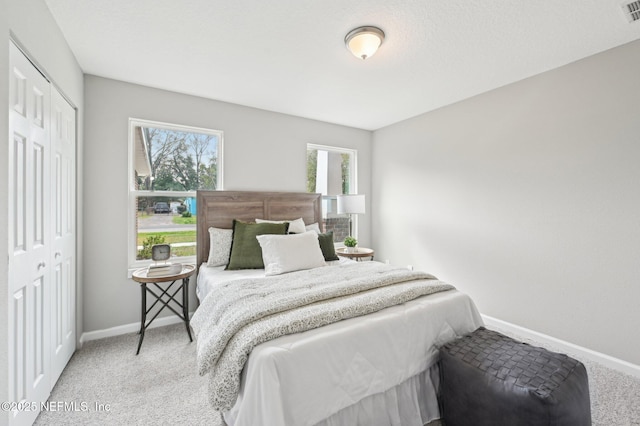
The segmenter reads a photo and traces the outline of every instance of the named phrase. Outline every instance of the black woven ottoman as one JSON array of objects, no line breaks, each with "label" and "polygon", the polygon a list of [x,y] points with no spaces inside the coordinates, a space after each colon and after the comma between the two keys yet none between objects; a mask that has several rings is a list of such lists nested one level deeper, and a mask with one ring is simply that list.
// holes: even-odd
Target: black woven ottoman
[{"label": "black woven ottoman", "polygon": [[440,352],[440,405],[445,426],[471,425],[475,426],[560,425],[591,426],[590,400],[587,373],[582,363],[568,356],[516,341],[504,335],[481,327],[473,332],[442,346]]}]

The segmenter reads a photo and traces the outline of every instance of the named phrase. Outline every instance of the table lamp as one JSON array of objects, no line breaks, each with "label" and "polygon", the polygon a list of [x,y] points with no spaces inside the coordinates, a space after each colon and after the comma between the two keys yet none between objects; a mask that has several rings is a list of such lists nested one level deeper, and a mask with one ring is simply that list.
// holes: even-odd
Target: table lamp
[{"label": "table lamp", "polygon": [[357,214],[365,214],[365,194],[344,194],[342,195],[337,195],[337,214],[349,214],[349,235],[353,237],[352,222],[352,215]]}]

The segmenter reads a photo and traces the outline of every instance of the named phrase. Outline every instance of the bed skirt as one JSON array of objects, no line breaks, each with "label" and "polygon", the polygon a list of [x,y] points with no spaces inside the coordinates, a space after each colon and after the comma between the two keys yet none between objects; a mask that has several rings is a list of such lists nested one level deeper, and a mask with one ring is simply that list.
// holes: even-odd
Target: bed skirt
[{"label": "bed skirt", "polygon": [[430,369],[410,378],[399,385],[383,393],[372,395],[351,406],[347,407],[315,426],[323,426],[367,425],[378,426],[400,425],[405,426],[422,426],[440,418],[440,414],[437,399],[437,390],[439,386],[439,378],[438,365],[434,364]]}]

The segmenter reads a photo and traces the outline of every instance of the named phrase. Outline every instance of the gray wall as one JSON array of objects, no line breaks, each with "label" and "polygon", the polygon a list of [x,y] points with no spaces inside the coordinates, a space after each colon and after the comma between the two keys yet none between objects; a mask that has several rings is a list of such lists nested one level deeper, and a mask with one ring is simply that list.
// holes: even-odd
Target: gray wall
[{"label": "gray wall", "polygon": [[640,299],[640,132],[640,40],[563,67],[373,132],[373,244],[379,258],[403,265],[412,264],[435,274],[471,295],[484,314],[640,365],[640,310],[638,306]]},{"label": "gray wall", "polygon": [[[313,143],[358,149],[358,172],[359,192],[370,194],[371,132],[226,103],[149,88],[88,75],[85,79],[86,139],[84,162],[85,173],[84,214],[85,220],[84,331],[95,331],[139,321],[140,299],[138,286],[127,277],[127,179],[128,121],[130,117],[220,130],[224,131],[224,186],[228,190],[306,191],[306,143]],[[361,222],[363,244],[368,244],[370,227],[368,215],[363,215]]]},{"label": "gray wall", "polygon": [[[12,38],[18,42],[58,88],[78,109],[79,118],[78,131],[78,148],[82,150],[82,124],[83,78],[82,73],[63,36],[42,0],[0,0],[0,33],[2,37],[0,44],[0,100],[0,134],[8,136],[8,96],[9,68],[8,64],[9,40]],[[2,321],[0,332],[0,385],[0,401],[7,401],[8,345],[8,321]],[[8,144],[3,142],[0,146],[0,156],[4,163],[2,169],[5,173],[0,173],[0,200],[7,200],[8,177],[6,172],[8,165]],[[0,213],[0,241],[5,241],[0,246],[0,259],[7,259],[8,253],[7,241],[8,221],[6,208],[1,208]],[[0,294],[8,295],[8,274],[6,262],[0,262]],[[7,297],[0,297],[0,317],[7,318],[8,312]],[[6,413],[0,413],[0,425],[7,421]],[[77,173],[81,181],[82,173],[81,166]],[[78,323],[80,328],[82,319],[78,316]],[[81,284],[79,280],[79,292],[81,295]],[[78,337],[83,329],[78,328]],[[81,236],[81,227],[78,231]]]}]

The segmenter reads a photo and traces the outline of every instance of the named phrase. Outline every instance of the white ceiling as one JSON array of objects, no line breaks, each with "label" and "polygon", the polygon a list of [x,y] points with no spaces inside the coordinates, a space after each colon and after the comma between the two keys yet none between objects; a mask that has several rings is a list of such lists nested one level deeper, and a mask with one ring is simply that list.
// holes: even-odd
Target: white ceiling
[{"label": "white ceiling", "polygon": [[[373,130],[563,65],[640,38],[640,20],[629,24],[622,9],[623,0],[365,0],[104,0],[45,0],[85,73],[359,128]],[[344,37],[351,29],[363,25],[379,26],[386,34],[386,39],[376,55],[365,61],[356,58],[344,47]]]}]

